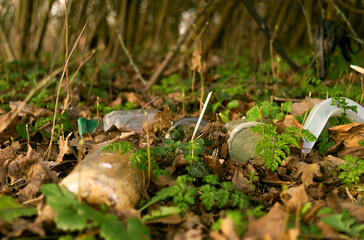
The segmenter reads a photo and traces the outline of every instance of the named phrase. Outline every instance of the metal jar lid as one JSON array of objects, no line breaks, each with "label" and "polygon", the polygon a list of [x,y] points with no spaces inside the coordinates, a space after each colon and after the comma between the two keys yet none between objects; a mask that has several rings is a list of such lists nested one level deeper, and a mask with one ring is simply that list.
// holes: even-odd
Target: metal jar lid
[{"label": "metal jar lid", "polygon": [[229,154],[231,158],[240,161],[245,161],[256,156],[256,150],[255,152],[257,142],[261,139],[261,136],[250,129],[251,127],[261,123],[258,122],[246,122],[234,127],[231,131],[229,139],[227,141]]}]

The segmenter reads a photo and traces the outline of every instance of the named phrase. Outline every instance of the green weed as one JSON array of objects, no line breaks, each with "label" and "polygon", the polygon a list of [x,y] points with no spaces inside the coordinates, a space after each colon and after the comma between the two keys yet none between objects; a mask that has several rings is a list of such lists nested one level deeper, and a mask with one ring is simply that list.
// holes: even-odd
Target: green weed
[{"label": "green weed", "polygon": [[362,224],[357,223],[355,218],[352,216],[344,209],[340,214],[334,214],[326,216],[321,219],[322,222],[328,225],[339,232],[341,232],[347,234],[351,237],[359,237],[359,239],[363,239],[364,237],[364,225]]},{"label": "green weed", "polygon": [[13,198],[9,196],[0,196],[0,219],[2,219],[7,222],[9,222],[16,218],[23,217],[27,217],[32,216],[37,214],[37,210],[35,208],[29,207],[25,207],[21,204],[17,204]]},{"label": "green weed", "polygon": [[123,223],[119,221],[115,215],[103,213],[95,209],[84,203],[78,202],[74,195],[68,191],[65,187],[52,184],[46,184],[41,187],[42,192],[46,197],[46,202],[51,208],[57,212],[57,215],[55,221],[57,228],[64,231],[73,232],[77,231],[82,233],[92,229],[100,229],[99,236],[107,240],[122,239],[150,239],[150,234],[148,229],[136,218],[129,218],[127,222],[127,228],[125,228]]},{"label": "green weed", "polygon": [[351,189],[356,185],[358,184],[361,174],[364,173],[364,160],[350,155],[344,156],[344,160],[347,162],[345,164],[341,164],[338,168],[339,170],[343,170],[339,175],[338,177],[342,180],[346,187],[350,188]]}]

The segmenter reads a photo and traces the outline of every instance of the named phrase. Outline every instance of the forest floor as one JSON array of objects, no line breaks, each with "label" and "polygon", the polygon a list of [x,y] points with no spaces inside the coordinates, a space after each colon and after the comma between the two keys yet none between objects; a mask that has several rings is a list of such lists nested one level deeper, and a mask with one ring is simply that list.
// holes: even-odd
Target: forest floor
[{"label": "forest floor", "polygon": [[[364,233],[364,156],[364,123],[351,123],[345,114],[358,110],[348,105],[344,96],[361,104],[364,94],[362,77],[338,56],[332,56],[329,74],[326,81],[317,80],[313,70],[308,68],[312,56],[297,54],[292,58],[304,67],[297,74],[276,56],[260,62],[247,56],[233,57],[212,56],[204,63],[178,56],[164,73],[163,77],[146,92],[142,82],[129,64],[101,63],[92,58],[83,65],[73,62],[61,84],[62,65],[53,67],[46,61],[18,61],[1,65],[0,92],[1,103],[0,110],[0,235],[5,239],[273,239],[364,239]],[[330,118],[330,127],[324,129],[313,148],[308,154],[302,154],[302,136],[311,141],[315,138],[301,127],[313,105],[331,97],[344,114]],[[231,125],[244,117],[248,121],[265,122],[252,129],[258,138],[254,144],[253,156],[242,161],[231,156],[232,147],[228,140],[232,132]],[[128,115],[128,124],[103,131],[101,119],[114,110],[142,110]],[[153,62],[139,62],[143,77],[150,77],[155,66]],[[205,104],[204,123],[196,136],[192,137],[195,124]],[[170,130],[170,125],[185,117],[190,124]],[[84,197],[71,195],[63,186],[76,186],[83,181],[82,187],[72,187]],[[157,113],[149,111],[148,125],[144,124],[144,109],[156,109]],[[352,63],[364,67],[362,56],[357,56]],[[81,170],[71,172],[80,161],[85,164]],[[241,140],[236,144],[242,148],[250,141]],[[211,99],[205,103],[208,92],[212,92]],[[92,165],[86,158],[96,161],[98,165]],[[92,121],[85,120],[96,119],[92,128]]]}]

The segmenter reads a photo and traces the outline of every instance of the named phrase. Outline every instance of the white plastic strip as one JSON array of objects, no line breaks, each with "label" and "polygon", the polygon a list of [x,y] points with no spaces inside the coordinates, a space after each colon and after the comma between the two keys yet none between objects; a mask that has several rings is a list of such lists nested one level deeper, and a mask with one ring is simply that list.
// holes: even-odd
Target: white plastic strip
[{"label": "white plastic strip", "polygon": [[[330,117],[339,116],[343,113],[343,109],[339,108],[335,105],[331,105],[332,103],[332,98],[323,101],[313,107],[306,121],[303,126],[303,129],[309,130],[312,134],[318,138],[325,126]],[[349,120],[353,122],[362,123],[364,122],[364,109],[361,105],[354,101],[348,98],[344,98],[348,106],[357,106],[357,114],[351,110],[347,110],[346,113]],[[316,141],[311,142],[307,142],[303,138],[303,145],[302,152],[307,155],[310,152]]]},{"label": "white plastic strip", "polygon": [[198,120],[196,125],[192,136],[191,141],[194,139],[196,133],[199,128],[200,124],[206,109],[209,101],[211,97],[212,93],[212,90],[208,95],[204,104],[203,108],[201,112]]}]

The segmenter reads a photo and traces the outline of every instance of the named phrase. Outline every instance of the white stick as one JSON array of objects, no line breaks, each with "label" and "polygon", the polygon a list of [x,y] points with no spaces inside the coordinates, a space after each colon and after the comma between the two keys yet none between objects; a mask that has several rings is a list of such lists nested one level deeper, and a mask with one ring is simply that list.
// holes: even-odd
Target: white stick
[{"label": "white stick", "polygon": [[198,129],[200,125],[200,123],[205,112],[207,106],[212,94],[212,92],[209,92],[209,93],[204,104],[203,108],[201,112],[197,123],[195,127],[194,132],[192,136],[191,141],[194,139],[195,135],[196,134]]},{"label": "white stick", "polygon": [[361,67],[354,65],[350,65],[351,68],[358,72],[362,74],[364,74],[364,69]]}]

